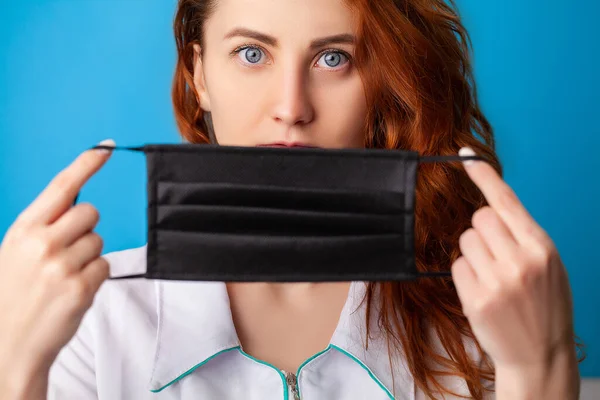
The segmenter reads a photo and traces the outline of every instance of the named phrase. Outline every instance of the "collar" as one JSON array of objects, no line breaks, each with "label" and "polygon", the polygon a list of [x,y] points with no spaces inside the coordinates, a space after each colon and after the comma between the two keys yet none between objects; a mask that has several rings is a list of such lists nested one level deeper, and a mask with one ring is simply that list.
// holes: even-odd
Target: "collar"
[{"label": "collar", "polygon": [[193,370],[200,367],[206,361],[223,351],[234,348],[240,345],[233,321],[225,282],[162,281],[156,280],[158,319],[157,342],[153,369],[149,387],[150,391],[160,391]]},{"label": "collar", "polygon": [[[406,388],[413,388],[406,397],[393,397],[399,400],[414,400],[414,381],[406,363],[405,357],[394,357],[391,365],[386,337],[384,333],[377,329],[379,317],[377,311],[377,304],[373,307],[369,316],[369,324],[371,328],[369,334],[368,346],[366,346],[367,340],[366,320],[367,308],[364,299],[367,287],[367,282],[353,282],[349,294],[348,299],[342,311],[338,325],[332,337],[331,344],[358,362],[371,373],[374,378],[389,392],[399,395],[408,393]],[[377,302],[377,296],[373,296],[373,302]]]},{"label": "collar", "polygon": [[[162,390],[191,372],[201,368],[206,361],[225,351],[237,348],[241,345],[233,322],[227,290],[224,282],[191,282],[156,280],[158,312],[158,325],[156,350],[149,390],[156,392]],[[406,370],[395,365],[394,379],[392,379],[385,337],[372,333],[368,348],[365,348],[366,331],[365,326],[366,309],[363,300],[366,289],[366,282],[351,282],[349,293],[330,343],[331,345],[357,361],[373,373],[389,391],[393,391],[393,387],[411,387],[413,383],[411,376]],[[376,326],[377,315],[372,315],[372,327]]]}]

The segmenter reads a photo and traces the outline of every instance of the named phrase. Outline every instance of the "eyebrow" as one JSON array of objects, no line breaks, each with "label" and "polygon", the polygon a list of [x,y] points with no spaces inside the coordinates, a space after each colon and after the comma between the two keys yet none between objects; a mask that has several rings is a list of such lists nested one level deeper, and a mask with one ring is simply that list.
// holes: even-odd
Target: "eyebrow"
[{"label": "eyebrow", "polygon": [[[224,36],[224,39],[229,39],[238,36],[250,38],[260,41],[270,46],[275,47],[279,46],[276,38],[267,34],[246,28],[238,27],[233,29]],[[356,37],[351,34],[338,34],[315,39],[311,42],[310,47],[312,49],[317,49],[332,44],[354,44],[356,41]]]}]

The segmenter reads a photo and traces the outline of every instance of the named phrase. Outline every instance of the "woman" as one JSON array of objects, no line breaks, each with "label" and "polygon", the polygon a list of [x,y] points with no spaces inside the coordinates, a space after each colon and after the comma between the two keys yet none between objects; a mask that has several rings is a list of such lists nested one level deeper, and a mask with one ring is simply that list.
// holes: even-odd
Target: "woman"
[{"label": "woman", "polygon": [[477,104],[468,51],[468,37],[455,11],[440,0],[371,1],[365,0],[180,0],[174,24],[178,56],[172,97],[181,136],[188,142],[246,146],[291,144],[329,148],[360,147],[415,150],[422,154],[480,154],[492,161],[421,165],[417,190],[416,252],[418,269],[426,271],[452,270],[452,280],[434,279],[414,283],[386,282],[367,284],[359,282],[305,284],[139,281],[114,281],[102,284],[109,274],[124,275],[145,270],[144,247],[101,256],[102,240],[93,231],[99,217],[92,205],[69,207],[80,188],[110,157],[105,150],[87,151],[56,177],[9,229],[0,249],[0,389],[11,399],[250,399],[422,399],[426,398],[577,399],[579,384],[570,290],[565,269],[550,238],[535,222],[501,178],[501,168],[494,151],[493,131]]}]

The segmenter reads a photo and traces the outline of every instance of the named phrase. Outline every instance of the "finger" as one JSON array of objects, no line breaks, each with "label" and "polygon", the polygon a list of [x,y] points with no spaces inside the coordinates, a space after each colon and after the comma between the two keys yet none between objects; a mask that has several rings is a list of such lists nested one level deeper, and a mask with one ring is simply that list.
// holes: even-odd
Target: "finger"
[{"label": "finger", "polygon": [[89,289],[91,293],[96,293],[102,284],[109,276],[109,264],[107,260],[103,257],[99,257],[94,260],[84,267],[81,273],[80,279],[82,279],[86,287]]},{"label": "finger", "polygon": [[48,228],[52,236],[56,238],[58,246],[65,247],[69,246],[75,242],[86,233],[92,231],[99,221],[99,214],[95,207],[88,203],[80,203],[70,209],[64,214]]},{"label": "finger", "polygon": [[[519,244],[526,245],[531,241],[532,235],[537,239],[543,238],[544,233],[522,204],[510,186],[506,184],[493,167],[486,162],[469,160],[464,162],[465,168],[469,176],[482,192],[488,203],[497,213],[506,225]],[[464,147],[459,150],[459,156],[470,156],[475,155],[473,150],[467,147]]]},{"label": "finger", "polygon": [[[30,224],[49,224],[53,222],[71,206],[77,194],[81,189],[85,182],[99,170],[109,158],[111,151],[107,150],[87,150],[81,154],[66,168],[59,173],[25,211],[18,218],[21,223]],[[110,140],[106,140],[99,144],[110,146],[114,146],[114,141]]]},{"label": "finger", "polygon": [[459,239],[459,246],[463,256],[472,268],[479,281],[488,286],[489,287],[494,287],[498,281],[497,275],[493,268],[495,261],[491,253],[481,237],[475,229],[470,228],[461,235]]},{"label": "finger", "polygon": [[467,311],[468,307],[479,294],[480,290],[481,290],[479,281],[472,267],[466,259],[461,255],[452,265],[451,270],[454,284],[456,288],[458,296],[463,308],[463,312],[467,315]]},{"label": "finger", "polygon": [[103,241],[99,235],[94,232],[90,232],[76,241],[73,245],[63,250],[63,254],[61,255],[65,260],[65,265],[69,267],[68,273],[73,273],[80,270],[100,256],[103,248]]},{"label": "finger", "polygon": [[518,244],[506,225],[497,214],[495,210],[488,206],[486,206],[477,210],[474,214],[472,220],[472,225],[480,236],[491,253],[494,260],[503,260],[512,259],[518,254]]}]

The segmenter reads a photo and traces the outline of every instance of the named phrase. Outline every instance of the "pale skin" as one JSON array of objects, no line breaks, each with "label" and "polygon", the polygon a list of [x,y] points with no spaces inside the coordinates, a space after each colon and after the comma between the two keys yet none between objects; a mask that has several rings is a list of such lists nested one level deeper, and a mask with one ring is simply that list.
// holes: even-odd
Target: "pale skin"
[{"label": "pale skin", "polygon": [[[353,14],[338,0],[222,0],[206,26],[206,48],[196,47],[194,78],[201,107],[211,113],[218,143],[248,146],[279,141],[297,141],[321,147],[362,147],[361,123],[367,112],[362,81],[351,61],[330,54],[339,51],[352,55],[353,43],[332,43],[318,49],[310,46],[315,39],[354,32]],[[475,162],[465,166],[466,173],[480,189],[490,204],[473,214],[472,227],[460,236],[461,257],[452,265],[452,274],[464,311],[479,342],[496,366],[496,399],[578,399],[579,381],[575,350],[569,341],[574,331],[571,297],[566,270],[552,241],[522,205],[515,193],[487,163]],[[48,370],[60,350],[74,335],[81,320],[108,274],[108,265],[102,257],[102,239],[93,232],[100,215],[90,203],[70,207],[76,194],[110,157],[104,150],[86,151],[56,176],[35,201],[20,214],[7,232],[0,249],[0,392],[12,399],[45,399]],[[303,360],[326,347],[335,328],[348,291],[348,283],[296,284],[228,284],[235,326],[245,351],[281,368],[294,371]],[[273,37],[277,44],[238,36],[223,38],[236,27],[244,27]],[[257,54],[247,50],[232,56],[233,49],[248,43],[261,48]],[[294,334],[311,326],[313,331]]]}]

